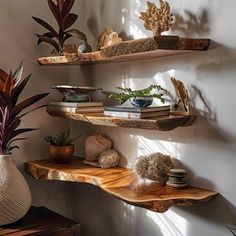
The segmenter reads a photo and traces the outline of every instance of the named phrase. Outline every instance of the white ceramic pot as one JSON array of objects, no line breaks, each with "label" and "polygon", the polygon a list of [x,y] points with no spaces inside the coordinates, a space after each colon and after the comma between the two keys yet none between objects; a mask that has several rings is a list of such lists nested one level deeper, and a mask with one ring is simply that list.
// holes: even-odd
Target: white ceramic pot
[{"label": "white ceramic pot", "polygon": [[20,172],[16,167],[12,161],[11,156],[7,155],[0,155],[0,226],[12,223],[17,221],[23,217],[28,211],[31,205],[31,193],[27,183],[23,176]]}]

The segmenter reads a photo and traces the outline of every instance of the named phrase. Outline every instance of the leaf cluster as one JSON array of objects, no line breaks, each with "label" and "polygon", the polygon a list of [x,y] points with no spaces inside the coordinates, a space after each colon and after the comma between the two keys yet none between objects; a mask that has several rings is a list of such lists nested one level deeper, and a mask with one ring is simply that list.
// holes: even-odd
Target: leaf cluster
[{"label": "leaf cluster", "polygon": [[118,100],[122,103],[123,103],[130,99],[130,98],[143,97],[151,97],[155,98],[160,99],[163,104],[165,100],[164,101],[163,94],[161,93],[153,93],[153,91],[154,89],[158,91],[160,91],[164,89],[159,85],[150,85],[150,86],[144,89],[140,90],[133,90],[129,88],[125,88],[119,87],[116,88],[122,91],[122,92],[118,94],[114,94],[110,95],[110,98],[114,98]]},{"label": "leaf cluster", "polygon": [[74,4],[75,0],[56,0],[56,4],[53,0],[47,0],[50,9],[56,21],[58,26],[58,30],[55,29],[49,24],[45,21],[39,18],[33,16],[32,18],[39,24],[44,27],[47,31],[47,32],[42,35],[38,34],[35,35],[38,37],[38,45],[44,42],[49,44],[60,54],[62,53],[64,44],[66,40],[67,40],[73,36],[75,36],[84,41],[87,42],[87,38],[85,34],[82,32],[76,29],[68,29],[75,23],[76,19],[77,21],[78,15],[71,13],[70,12]]},{"label": "leaf cluster", "polygon": [[22,79],[23,69],[22,63],[21,62],[16,71],[8,73],[1,69],[0,70],[0,154],[4,155],[7,154],[11,154],[13,149],[19,149],[19,147],[12,144],[16,141],[24,140],[27,138],[18,138],[19,135],[32,131],[37,130],[30,128],[18,128],[20,125],[23,117],[33,111],[44,106],[40,106],[26,112],[22,112],[26,109],[32,106],[32,105],[48,95],[48,93],[39,94],[28,98],[20,102],[18,102],[20,96],[28,82],[31,76],[29,74],[26,78]]},{"label": "leaf cluster", "polygon": [[70,139],[70,132],[68,131],[63,131],[58,134],[59,135],[53,136],[48,136],[43,139],[46,139],[44,140],[48,142],[53,146],[64,146],[71,145],[74,141],[80,137],[82,136],[78,136],[72,139],[71,137]]}]

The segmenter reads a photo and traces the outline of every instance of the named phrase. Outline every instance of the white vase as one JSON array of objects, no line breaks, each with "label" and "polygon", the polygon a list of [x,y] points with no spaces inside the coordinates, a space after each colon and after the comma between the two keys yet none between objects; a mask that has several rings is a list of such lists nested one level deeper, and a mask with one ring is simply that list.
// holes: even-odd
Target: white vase
[{"label": "white vase", "polygon": [[17,221],[23,217],[28,211],[31,205],[31,193],[27,183],[23,176],[20,172],[16,167],[12,161],[11,156],[7,155],[0,155],[0,226],[12,223]]}]

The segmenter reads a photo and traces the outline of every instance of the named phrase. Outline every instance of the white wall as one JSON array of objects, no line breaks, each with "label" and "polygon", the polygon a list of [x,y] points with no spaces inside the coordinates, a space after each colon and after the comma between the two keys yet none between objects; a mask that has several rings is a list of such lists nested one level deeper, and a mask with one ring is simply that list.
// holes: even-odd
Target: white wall
[{"label": "white wall", "polygon": [[[43,68],[38,66],[36,59],[39,55],[46,55],[51,52],[51,48],[43,45],[39,48],[37,48],[35,33],[43,32],[42,28],[35,23],[31,17],[32,15],[48,19],[52,19],[48,12],[46,1],[36,0],[38,1],[26,0],[0,0],[0,26],[1,30],[0,49],[1,54],[0,61],[0,67],[8,72],[12,69],[16,69],[20,61],[24,60],[24,77],[32,72],[32,76],[22,96],[25,98],[43,92],[50,92],[50,86],[65,83],[68,73],[68,69],[63,67],[53,68]],[[13,159],[22,170],[23,168],[23,163],[28,160],[32,160],[48,158],[47,149],[48,145],[44,142],[43,137],[47,135],[52,134],[64,128],[68,127],[68,123],[62,119],[58,120],[52,118],[42,109],[29,115],[23,120],[22,127],[31,127],[40,128],[38,131],[24,135],[30,139],[20,144],[21,150],[14,151]],[[69,205],[69,193],[67,198],[64,194],[70,187],[66,184],[49,183],[36,181],[25,175],[30,185],[33,197],[33,205],[46,206],[70,216],[71,210]],[[44,105],[47,101],[60,97],[55,92],[41,102]]]},{"label": "white wall", "polygon": [[[201,93],[205,103],[197,96],[193,99],[200,114],[194,126],[187,128],[179,128],[170,132],[160,132],[129,129],[101,127],[92,127],[88,125],[83,129],[88,133],[101,132],[107,134],[114,140],[115,148],[122,153],[125,158],[121,163],[125,164],[132,164],[133,160],[140,155],[159,151],[170,155],[180,160],[189,173],[190,180],[193,185],[218,191],[221,195],[211,202],[191,207],[173,207],[164,214],[160,214],[124,204],[96,188],[91,186],[74,184],[74,215],[81,223],[83,235],[124,236],[122,235],[149,236],[159,235],[172,236],[194,236],[205,235],[224,236],[231,235],[225,226],[235,222],[236,191],[234,186],[236,159],[235,143],[236,139],[236,130],[234,126],[235,104],[234,99],[236,60],[236,50],[235,14],[236,4],[235,0],[228,0],[224,2],[218,0],[210,1],[197,1],[169,0],[174,12],[178,14],[178,21],[172,33],[181,36],[209,38],[221,45],[216,48],[203,52],[154,60],[134,62],[75,67],[70,72],[70,80],[71,84],[97,86],[109,91],[114,91],[114,87],[123,85],[135,88],[141,88],[152,83],[159,83],[168,89],[172,90],[169,78],[173,76],[185,82],[193,97],[194,93],[193,84]],[[136,38],[150,36],[152,32],[147,32],[138,18],[138,13],[146,8],[145,0],[117,0],[88,0],[79,2],[75,9],[80,14],[79,28],[88,34],[90,43],[95,46],[98,35],[107,25],[111,25],[117,32],[124,31],[128,35],[132,35]],[[71,122],[71,127],[78,132],[83,132],[82,123]],[[82,146],[77,153],[83,153]]]}]

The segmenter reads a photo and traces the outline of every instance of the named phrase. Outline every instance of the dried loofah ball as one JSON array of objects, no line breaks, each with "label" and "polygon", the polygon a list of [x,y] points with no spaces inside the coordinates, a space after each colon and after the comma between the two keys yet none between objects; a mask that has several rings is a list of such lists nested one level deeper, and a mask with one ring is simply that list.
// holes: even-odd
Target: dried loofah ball
[{"label": "dried loofah ball", "polygon": [[110,149],[103,151],[100,155],[98,162],[100,164],[101,168],[107,168],[116,167],[118,165],[120,158],[120,157],[118,153],[118,152],[113,149]]},{"label": "dried loofah ball", "polygon": [[104,150],[113,148],[112,147],[112,142],[109,138],[104,135],[98,134],[96,134],[88,137],[85,142],[85,150],[86,160],[89,161],[98,161],[98,159],[100,155]]},{"label": "dried loofah ball", "polygon": [[174,168],[174,164],[170,156],[162,154],[163,153],[155,153],[146,156],[142,156],[138,158],[135,164],[134,168],[134,172],[140,177],[156,181],[163,182],[167,180],[167,174],[170,169]]}]

